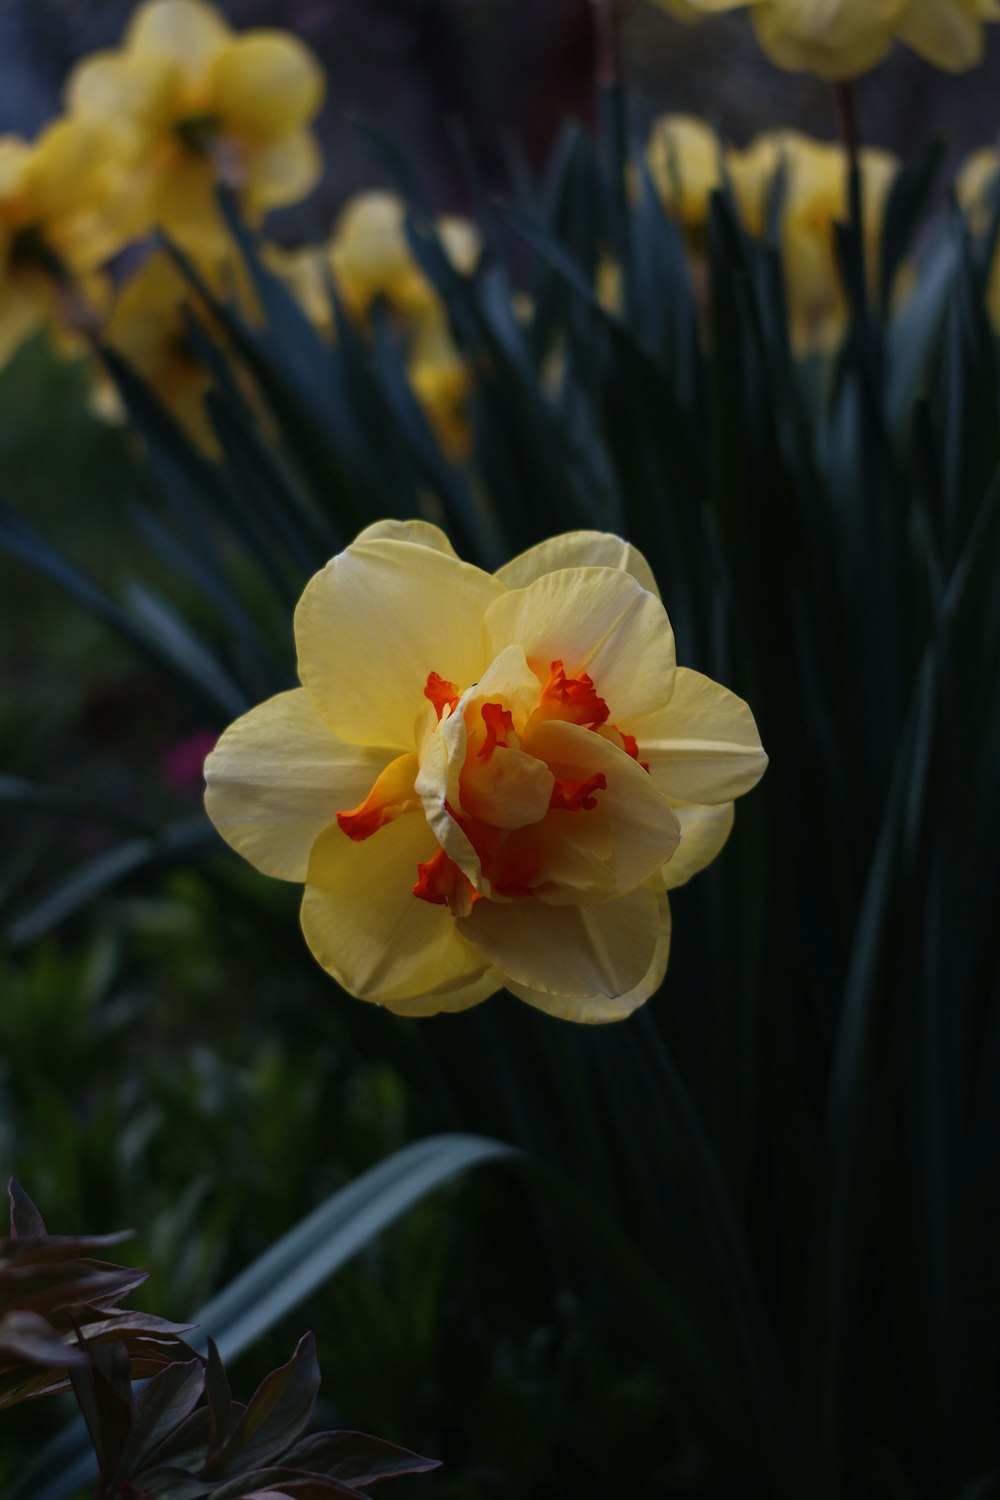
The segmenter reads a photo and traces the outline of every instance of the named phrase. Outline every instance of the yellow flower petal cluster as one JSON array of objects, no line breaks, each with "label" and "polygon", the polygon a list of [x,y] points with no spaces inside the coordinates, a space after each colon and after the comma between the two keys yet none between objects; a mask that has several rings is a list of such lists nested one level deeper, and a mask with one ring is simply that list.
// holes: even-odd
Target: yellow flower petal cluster
[{"label": "yellow flower petal cluster", "polygon": [[320,151],[309,127],[322,102],[325,86],[321,65],[299,39],[283,31],[262,29],[234,34],[220,12],[203,0],[147,0],[133,12],[121,49],[95,53],[77,64],[68,81],[65,104],[73,117],[110,123],[118,130],[130,167],[134,234],[156,224],[189,246],[217,245],[225,235],[214,192],[220,182],[239,192],[243,213],[255,223],[264,211],[298,201],[314,187],[321,173]]},{"label": "yellow flower petal cluster", "polygon": [[[152,253],[119,287],[102,331],[102,342],[124,357],[128,364],[152,388],[198,448],[209,456],[217,456],[218,446],[203,400],[213,381],[192,342],[184,310],[189,307],[200,321],[211,321],[208,312],[165,250]],[[253,316],[258,311],[240,261],[233,254],[200,261],[199,274],[212,292],[235,301],[244,313]],[[108,421],[122,421],[124,414],[114,386],[99,370],[95,373],[94,410]]]},{"label": "yellow flower petal cluster", "polygon": [[843,81],[861,75],[882,61],[896,41],[903,43],[933,65],[949,72],[962,72],[981,62],[984,48],[983,24],[1000,19],[999,0],[657,0],[661,7],[682,20],[689,21],[747,6],[762,49],[777,65],[788,70],[814,73],[827,81]]},{"label": "yellow flower petal cluster", "polygon": [[668,893],[716,856],[732,825],[733,799],[754,786],[767,763],[749,707],[725,688],[676,664],[673,634],[648,565],[636,550],[615,536],[585,531],[552,538],[490,575],[458,559],[444,535],[428,523],[413,520],[372,525],[308,584],[295,615],[301,686],[257,706],[228,729],[206,762],[206,808],[221,835],[264,874],[305,884],[301,916],[305,938],[316,959],[349,993],[410,1016],[465,1009],[503,987],[550,1014],[587,1023],[619,1019],[643,1003],[662,981],[670,944]]},{"label": "yellow flower petal cluster", "polygon": [[699,118],[681,114],[668,114],[657,119],[652,126],[646,145],[645,157],[652,181],[666,210],[690,229],[700,228],[708,218],[710,194],[723,183],[722,156],[718,134]]},{"label": "yellow flower petal cluster", "polygon": [[89,329],[108,292],[98,269],[124,242],[116,211],[122,200],[120,166],[106,128],[90,123],[64,119],[54,122],[32,144],[13,136],[0,137],[0,364],[32,333],[46,325],[58,343],[74,350],[80,345],[80,333]]},{"label": "yellow flower petal cluster", "polygon": [[[396,194],[374,189],[351,197],[341,212],[328,243],[288,252],[268,248],[267,262],[284,279],[315,326],[328,335],[333,333],[328,280],[332,281],[348,313],[363,325],[376,302],[384,303],[394,318],[407,346],[407,375],[444,452],[455,461],[465,456],[472,438],[465,409],[472,382],[469,368],[452,341],[443,304],[411,253],[405,231],[406,205]],[[442,216],[434,225],[443,250],[457,271],[470,275],[479,258],[482,243],[474,226],[459,216]]]},{"label": "yellow flower petal cluster", "polygon": [[[967,158],[958,175],[955,186],[958,201],[966,211],[972,231],[979,234],[986,230],[1000,191],[1000,153],[992,146],[974,152]],[[986,303],[993,327],[1000,330],[1000,255],[994,255],[987,282]]]},{"label": "yellow flower petal cluster", "polygon": [[[765,230],[769,197],[779,170],[784,173],[784,195],[781,226],[781,244],[793,341],[799,352],[832,347],[843,334],[847,311],[835,254],[833,225],[849,218],[847,158],[840,144],[821,142],[786,129],[761,135],[745,151],[729,153],[728,162],[734,194],[749,231],[759,237]],[[863,148],[859,154],[865,258],[870,281],[877,267],[885,205],[899,163],[892,154],[876,148]]]},{"label": "yellow flower petal cluster", "polygon": [[[833,225],[848,218],[848,162],[840,144],[818,141],[791,129],[763,133],[742,150],[728,147],[700,120],[671,114],[653,123],[646,152],[651,175],[666,209],[684,226],[695,272],[699,273],[710,194],[728,178],[746,229],[758,239],[765,233],[770,198],[780,171],[783,175],[781,241],[793,342],[799,353],[830,348],[842,334],[847,312],[834,250]],[[862,179],[865,252],[870,275],[874,275],[886,201],[898,164],[893,154],[874,148],[863,148],[858,156]]]}]

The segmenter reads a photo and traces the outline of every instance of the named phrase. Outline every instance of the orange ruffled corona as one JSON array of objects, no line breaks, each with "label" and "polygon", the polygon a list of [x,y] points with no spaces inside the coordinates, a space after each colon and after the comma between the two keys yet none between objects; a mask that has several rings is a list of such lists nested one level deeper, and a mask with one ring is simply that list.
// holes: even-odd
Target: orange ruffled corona
[{"label": "orange ruffled corona", "polygon": [[265,874],[304,883],[302,930],[316,959],[349,993],[412,1016],[469,1008],[502,987],[551,1014],[588,1023],[623,1018],[653,994],[665,973],[670,935],[668,893],[715,858],[731,829],[733,799],[755,784],[767,763],[750,709],[727,689],[675,663],[673,634],[648,566],[636,550],[616,537],[588,531],[552,538],[490,575],[461,561],[437,527],[414,520],[373,525],[309,583],[295,615],[301,687],[265,702],[232,725],[206,762],[207,810],[223,837]]}]

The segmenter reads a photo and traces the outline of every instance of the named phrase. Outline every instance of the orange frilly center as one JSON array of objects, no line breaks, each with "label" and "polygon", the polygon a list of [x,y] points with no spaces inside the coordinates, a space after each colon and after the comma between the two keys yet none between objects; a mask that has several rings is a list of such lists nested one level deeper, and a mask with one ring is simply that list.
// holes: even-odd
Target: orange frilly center
[{"label": "orange frilly center", "polygon": [[[587,672],[568,675],[562,659],[551,662],[546,682],[534,667],[540,686],[537,707],[525,719],[518,734],[512,709],[501,701],[474,702],[465,708],[465,757],[458,777],[459,799],[446,801],[445,808],[474,851],[484,883],[493,899],[509,900],[530,896],[544,870],[547,844],[559,836],[548,820],[550,814],[594,815],[608,784],[603,770],[577,777],[556,774],[544,760],[529,753],[533,729],[554,719],[584,728],[615,744],[645,768],[634,737],[620,732],[610,720],[610,709]],[[415,784],[421,763],[417,753],[399,755],[380,773],[367,797],[357,807],[335,814],[342,833],[356,842],[371,837],[396,817],[423,809]],[[430,859],[417,865],[413,896],[432,904],[447,906],[455,916],[465,916],[485,894],[441,846]],[[458,710],[462,695],[458,686],[431,670],[422,693],[435,710],[438,728]]]}]

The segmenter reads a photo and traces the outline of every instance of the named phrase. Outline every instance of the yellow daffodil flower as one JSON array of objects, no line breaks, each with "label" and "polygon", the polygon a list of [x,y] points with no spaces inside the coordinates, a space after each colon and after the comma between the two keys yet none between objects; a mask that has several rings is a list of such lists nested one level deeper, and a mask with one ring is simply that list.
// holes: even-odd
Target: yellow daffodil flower
[{"label": "yellow daffodil flower", "polygon": [[157,224],[188,246],[216,244],[225,236],[214,190],[223,183],[239,193],[244,214],[255,223],[265,211],[299,201],[317,184],[321,171],[321,155],[309,126],[322,102],[325,81],[318,61],[296,37],[282,31],[261,29],[235,35],[219,11],[202,0],[146,0],[132,15],[121,50],[93,54],[74,68],[67,86],[66,105],[73,115],[110,122],[119,130],[132,167],[133,231]]},{"label": "yellow daffodil flower", "polygon": [[[967,158],[956,180],[956,192],[959,202],[966,211],[972,232],[979,234],[987,229],[1000,186],[1000,154],[994,147],[979,149]],[[986,295],[987,308],[994,328],[1000,329],[1000,255],[995,255],[989,274]]]},{"label": "yellow daffodil flower", "polygon": [[[167,253],[160,251],[150,255],[120,287],[103,330],[101,341],[123,356],[133,370],[145,380],[199,448],[209,456],[216,456],[219,448],[203,401],[212,379],[193,347],[184,311],[186,305],[204,322],[209,314]],[[234,256],[202,263],[198,270],[209,287],[217,294],[236,297],[244,312],[254,312],[252,296],[244,273]],[[107,420],[118,421],[125,417],[115,389],[107,377],[98,372],[93,399],[94,410]]]},{"label": "yellow daffodil flower", "polygon": [[[269,245],[264,256],[270,267],[284,279],[315,326],[325,333],[333,330],[329,288],[331,280],[349,315],[363,323],[376,300],[382,300],[403,325],[418,325],[425,317],[440,318],[442,311],[440,299],[414,259],[405,234],[406,204],[393,193],[378,190],[357,194],[347,201],[326,244],[305,246],[291,251]],[[474,270],[481,248],[478,233],[468,221],[454,216],[442,216],[434,223],[441,245],[456,270],[468,275]]]},{"label": "yellow daffodil flower", "polygon": [[896,40],[903,43],[933,65],[951,73],[967,70],[983,60],[983,24],[1000,19],[999,0],[656,0],[664,9],[685,22],[748,5],[760,46],[777,65],[793,71],[811,72],[828,81],[845,81],[868,71],[884,58]]},{"label": "yellow daffodil flower", "polygon": [[[438,305],[437,295],[413,257],[405,232],[406,206],[400,198],[390,192],[374,191],[357,194],[346,205],[337,222],[330,245],[330,266],[338,289],[349,311],[362,318],[376,299],[383,298],[395,311],[410,318],[434,311]],[[436,220],[435,228],[443,248],[456,269],[465,274],[471,274],[480,255],[480,239],[474,227],[465,220],[451,215]]]},{"label": "yellow daffodil flower", "polygon": [[409,353],[408,378],[443,451],[453,462],[467,457],[472,441],[472,434],[467,407],[473,383],[469,366],[456,347],[443,312],[435,311],[420,319],[414,331]]},{"label": "yellow daffodil flower", "polygon": [[[815,140],[794,131],[778,131],[759,136],[744,151],[727,153],[727,164],[736,200],[748,230],[758,237],[764,232],[770,194],[779,169],[784,171],[781,239],[789,313],[794,343],[799,352],[830,348],[842,335],[846,318],[846,306],[834,250],[833,225],[848,218],[847,159],[842,146]],[[885,203],[899,162],[888,152],[867,147],[860,152],[865,256],[870,279],[875,274]]]},{"label": "yellow daffodil flower", "polygon": [[106,129],[95,125],[64,119],[51,124],[33,144],[12,136],[0,137],[0,363],[4,362],[29,335],[46,325],[58,345],[78,353],[83,335],[93,330],[108,291],[98,269],[124,242],[114,211],[120,195],[121,166]]},{"label": "yellow daffodil flower", "polygon": [[[385,303],[406,347],[407,375],[444,452],[454,461],[466,457],[472,439],[466,408],[472,383],[470,369],[453,342],[441,301],[413,257],[405,233],[406,204],[398,196],[379,190],[356,195],[344,207],[328,243],[290,251],[268,245],[263,256],[270,268],[283,279],[315,327],[326,336],[334,335],[330,288],[333,284],[350,317],[364,325],[376,300]],[[474,227],[464,219],[446,215],[434,223],[444,253],[460,273],[471,274],[480,255],[480,239]]]},{"label": "yellow daffodil flower", "polygon": [[653,183],[666,210],[689,229],[703,228],[708,216],[710,193],[722,185],[722,147],[717,133],[703,122],[691,116],[671,114],[654,121],[646,146],[646,160]]},{"label": "yellow daffodil flower", "polygon": [[633,547],[614,536],[582,531],[545,541],[491,575],[459,560],[444,535],[429,523],[386,521],[370,527],[308,584],[295,615],[301,687],[270,699],[232,724],[206,762],[207,812],[226,841],[262,872],[305,885],[301,917],[306,942],[321,965],[351,994],[411,1016],[466,1009],[503,987],[552,1015],[585,1022],[618,1020],[643,1003],[661,984],[671,931],[667,893],[714,859],[730,831],[734,799],[757,783],[767,761],[748,705],[710,679],[676,665],[673,634],[647,563]]}]

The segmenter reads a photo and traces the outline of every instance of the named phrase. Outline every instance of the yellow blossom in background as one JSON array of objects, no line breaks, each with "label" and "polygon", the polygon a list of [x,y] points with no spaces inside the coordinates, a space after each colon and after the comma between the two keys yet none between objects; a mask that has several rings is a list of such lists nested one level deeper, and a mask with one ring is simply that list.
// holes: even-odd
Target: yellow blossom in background
[{"label": "yellow blossom in background", "polygon": [[[102,333],[102,342],[120,354],[153,390],[199,448],[213,457],[219,448],[203,400],[213,381],[192,345],[184,310],[187,305],[203,323],[208,312],[166,252],[158,251],[149,256],[119,288]],[[228,296],[236,292],[244,311],[252,311],[252,298],[244,275],[234,256],[201,263],[199,273],[213,292]],[[116,390],[106,375],[98,374],[93,405],[106,420],[122,420],[124,416]]]},{"label": "yellow blossom in background", "polygon": [[121,198],[121,165],[107,130],[99,125],[63,119],[51,124],[33,144],[13,136],[0,137],[0,363],[4,363],[27,337],[45,325],[60,346],[75,351],[82,346],[81,334],[92,331],[108,290],[98,269],[124,242],[116,217]]},{"label": "yellow blossom in background", "polygon": [[1000,19],[1000,0],[655,0],[661,7],[682,21],[698,20],[728,10],[748,7],[761,48],[779,66],[794,71],[811,72],[828,81],[842,81],[859,76],[883,60],[895,42],[902,42],[934,66],[953,73],[967,70],[982,61],[984,45],[983,24]]},{"label": "yellow blossom in background", "polygon": [[465,458],[471,446],[472,434],[467,409],[473,379],[468,364],[454,344],[445,315],[428,313],[419,320],[409,349],[408,378],[444,453],[455,463]]},{"label": "yellow blossom in background", "polygon": [[[759,136],[742,152],[732,151],[726,156],[733,191],[748,231],[757,236],[764,234],[769,200],[779,169],[784,173],[781,227],[781,244],[793,341],[800,352],[831,347],[842,335],[847,311],[834,249],[833,224],[848,219],[848,163],[842,146],[815,140],[795,131],[776,131]],[[865,257],[869,278],[875,279],[885,204],[899,162],[889,152],[865,147],[860,153]]]},{"label": "yellow blossom in background", "polygon": [[645,155],[651,178],[665,209],[689,229],[701,229],[707,220],[711,192],[722,185],[722,146],[716,132],[704,122],[692,116],[672,114],[661,117],[654,122],[647,143]]},{"label": "yellow blossom in background", "polygon": [[[355,195],[344,207],[327,244],[290,250],[266,246],[263,259],[285,282],[315,327],[325,335],[333,337],[334,325],[329,286],[333,284],[349,315],[363,325],[377,300],[388,308],[403,342],[409,381],[446,455],[456,461],[466,457],[472,438],[466,410],[472,385],[471,372],[451,337],[443,304],[411,253],[405,231],[406,205],[396,194],[378,190]],[[471,275],[479,258],[481,242],[474,225],[456,216],[443,216],[434,223],[443,250],[458,272]]]},{"label": "yellow blossom in background", "polygon": [[[704,297],[704,231],[711,193],[728,179],[745,228],[756,238],[763,237],[768,223],[769,203],[780,170],[785,181],[781,206],[781,245],[793,343],[800,353],[832,347],[843,333],[847,311],[834,249],[834,223],[848,219],[847,157],[841,145],[819,141],[789,129],[759,135],[743,150],[727,147],[708,126],[684,116],[667,116],[653,124],[646,150],[651,175],[665,207],[685,231],[689,268],[696,291]],[[860,152],[866,263],[873,279],[877,266],[885,204],[899,162],[889,152],[867,147]],[[618,270],[611,262],[611,270],[602,270],[599,287],[611,303],[612,273]]]},{"label": "yellow blossom in background", "polygon": [[[972,232],[983,233],[988,226],[1000,189],[1000,154],[994,147],[981,149],[971,154],[964,163],[956,181],[956,194],[959,202],[966,211]],[[986,303],[994,328],[1000,329],[1000,255],[994,255],[987,284]]]},{"label": "yellow blossom in background", "polygon": [[75,117],[108,122],[118,129],[131,166],[130,196],[135,234],[157,224],[189,246],[217,245],[226,234],[214,194],[220,182],[238,192],[245,216],[256,224],[265,211],[299,201],[317,184],[322,165],[318,146],[309,127],[322,102],[325,86],[321,65],[300,40],[286,32],[263,29],[234,34],[219,11],[202,0],[148,0],[132,14],[121,50],[96,53],[80,62],[69,77],[66,106]]},{"label": "yellow blossom in background", "polygon": [[266,243],[259,248],[263,264],[285,284],[314,328],[325,336],[334,336],[334,319],[329,288],[329,271],[328,246],[320,244],[307,244],[290,249],[273,243]]},{"label": "yellow blossom in background", "polygon": [[[439,298],[414,258],[405,234],[406,205],[397,195],[383,191],[371,191],[356,195],[345,206],[336,224],[330,244],[330,265],[337,288],[349,310],[362,318],[377,298],[382,298],[399,313],[410,317],[438,310]],[[437,220],[435,226],[442,247],[456,269],[470,275],[478,260],[481,246],[477,231],[466,219],[447,215]]]},{"label": "yellow blossom in background", "polygon": [[295,613],[300,687],[268,700],[232,724],[206,762],[206,808],[223,838],[266,875],[305,884],[301,916],[305,938],[316,959],[349,993],[410,1016],[465,1009],[503,987],[550,1014],[587,1023],[622,1018],[644,1002],[662,981],[670,943],[668,892],[713,860],[730,832],[733,799],[755,785],[767,763],[749,707],[725,688],[675,663],[673,634],[649,567],[637,550],[614,536],[582,531],[547,540],[491,575],[459,560],[442,532],[427,523],[386,521],[371,526],[309,583]]}]

